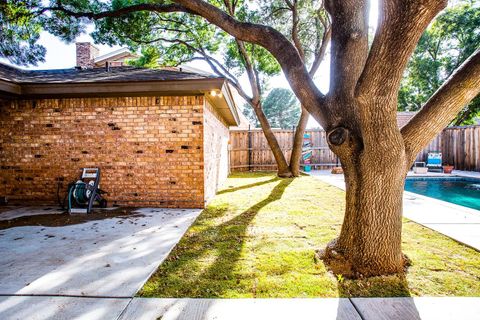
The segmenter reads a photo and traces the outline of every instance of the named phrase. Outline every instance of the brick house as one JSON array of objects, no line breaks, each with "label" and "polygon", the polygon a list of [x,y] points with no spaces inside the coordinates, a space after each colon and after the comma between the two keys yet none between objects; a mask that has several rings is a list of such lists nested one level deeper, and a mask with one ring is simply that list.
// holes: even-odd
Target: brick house
[{"label": "brick house", "polygon": [[93,44],[89,42],[76,42],[76,67],[89,68],[104,67],[108,64],[112,67],[124,66],[126,60],[133,59],[137,58],[138,56],[130,51],[128,48],[121,48],[117,50],[101,55],[99,49]]},{"label": "brick house", "polygon": [[176,70],[155,70],[130,67],[76,68],[59,70],[27,71],[0,64],[0,197],[11,202],[57,202],[57,187],[63,196],[67,183],[77,178],[81,167],[100,167],[102,171],[101,187],[109,192],[107,198],[110,204],[140,206],[202,208],[215,193],[218,187],[228,174],[228,152],[229,126],[239,125],[239,115],[226,80],[215,76]]}]

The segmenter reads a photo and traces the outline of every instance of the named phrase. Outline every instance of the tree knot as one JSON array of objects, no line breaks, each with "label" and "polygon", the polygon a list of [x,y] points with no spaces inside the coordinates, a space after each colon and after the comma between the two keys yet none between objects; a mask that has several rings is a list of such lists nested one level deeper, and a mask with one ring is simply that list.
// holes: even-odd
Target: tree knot
[{"label": "tree knot", "polygon": [[327,134],[330,144],[331,144],[335,146],[339,146],[345,142],[347,138],[348,134],[348,130],[346,128],[342,127],[337,127],[333,129]]}]

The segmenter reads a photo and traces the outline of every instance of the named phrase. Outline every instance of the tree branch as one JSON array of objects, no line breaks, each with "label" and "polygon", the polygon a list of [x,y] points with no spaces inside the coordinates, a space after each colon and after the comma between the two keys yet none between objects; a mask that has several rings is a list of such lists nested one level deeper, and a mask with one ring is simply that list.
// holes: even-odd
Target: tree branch
[{"label": "tree branch", "polygon": [[353,98],[355,87],[365,64],[368,53],[368,6],[366,0],[344,0],[340,1],[328,0],[325,4],[326,9],[331,14],[332,22],[331,71],[330,91],[334,99],[346,96]]},{"label": "tree branch", "polygon": [[240,86],[239,81],[235,76],[224,67],[222,63],[221,63],[216,59],[209,55],[205,53],[202,53],[202,54],[207,60],[212,62],[218,68],[221,70],[219,74],[222,74],[237,86]]},{"label": "tree branch", "polygon": [[292,12],[292,23],[291,36],[295,46],[303,62],[305,62],[305,52],[303,47],[299,38],[298,31],[299,20],[298,9],[298,5],[296,1],[292,4],[289,0],[285,0],[287,4],[290,8]]},{"label": "tree branch", "polygon": [[331,27],[328,27],[324,32],[322,39],[322,42],[318,50],[315,54],[314,61],[313,61],[309,71],[310,76],[313,77],[316,73],[320,65],[324,58],[329,41],[330,43],[331,35]]},{"label": "tree branch", "polygon": [[403,136],[408,159],[412,162],[417,154],[426,144],[433,139],[438,132],[448,125],[451,121],[461,110],[470,101],[480,92],[480,48],[474,54],[459,67],[456,71],[434,94],[426,103],[420,111],[412,118],[408,124],[401,129],[402,136]]},{"label": "tree branch", "polygon": [[[231,16],[217,8],[203,1],[197,0],[186,1],[182,0],[177,2],[182,4],[189,10],[201,16],[241,41],[245,41],[260,45],[264,47],[274,55],[282,67],[286,76],[295,92],[300,100],[304,100],[306,104],[310,106],[311,112],[321,122],[325,122],[324,115],[326,110],[319,110],[324,104],[324,97],[316,87],[308,73],[295,47],[281,33],[274,29],[269,27],[255,24],[240,22]],[[253,85],[252,89],[257,90],[259,86]],[[311,90],[304,90],[306,86]],[[256,83],[255,80],[252,84]]]},{"label": "tree branch", "polygon": [[[299,29],[300,19],[298,11],[298,2],[291,3],[289,0],[285,0],[286,4],[290,7],[286,9],[292,12],[292,21],[291,36],[294,44],[297,49],[302,60],[306,63],[305,58],[305,52],[312,52],[314,55],[314,59],[310,67],[309,71],[309,75],[313,78],[321,63],[323,59],[329,42],[331,38],[331,27],[328,21],[321,16],[320,12],[323,8],[323,4],[317,11],[318,17],[316,17],[317,21],[323,26],[323,34],[321,38],[317,36],[316,46],[315,50],[306,50],[303,46],[300,40],[299,35]],[[320,33],[320,29],[317,25],[316,33]]]},{"label": "tree branch", "polygon": [[247,74],[251,88],[252,92],[252,101],[256,106],[260,102],[261,96],[261,92],[258,74],[255,70],[252,62],[245,47],[244,43],[242,41],[236,40],[236,42],[239,54],[244,62]]},{"label": "tree branch", "polygon": [[[214,72],[218,75],[223,76],[228,79],[230,83],[237,91],[242,98],[248,103],[252,106],[253,106],[253,100],[243,89],[236,78],[230,79],[217,68],[217,66],[222,68],[222,70],[226,70],[222,65],[218,63],[218,61],[214,59],[207,55],[206,56],[205,54],[203,59],[207,62]],[[230,74],[228,71],[226,73]]]},{"label": "tree branch", "polygon": [[387,96],[398,90],[406,65],[422,34],[430,22],[436,15],[441,10],[446,6],[447,0],[384,0],[380,2],[378,25],[373,43],[366,63],[356,89],[356,97],[377,96]]},{"label": "tree branch", "polygon": [[57,11],[62,12],[69,16],[77,18],[85,18],[93,20],[97,20],[110,17],[114,18],[134,12],[141,11],[145,11],[167,13],[181,12],[195,14],[186,8],[181,5],[175,4],[163,4],[145,3],[123,7],[118,9],[110,10],[99,12],[90,12],[74,11],[67,8],[63,6],[58,1],[56,6],[45,7],[38,11],[37,14],[42,14],[49,11]]}]

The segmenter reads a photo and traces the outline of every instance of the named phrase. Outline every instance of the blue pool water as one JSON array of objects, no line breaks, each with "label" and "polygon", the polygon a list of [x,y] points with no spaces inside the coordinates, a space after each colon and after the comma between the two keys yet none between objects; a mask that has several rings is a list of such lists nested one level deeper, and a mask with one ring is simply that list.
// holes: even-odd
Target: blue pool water
[{"label": "blue pool water", "polygon": [[458,177],[438,178],[423,178],[415,177],[415,178],[406,178],[405,190],[415,193],[430,197],[449,202],[459,205],[475,209],[480,210],[480,179]]}]

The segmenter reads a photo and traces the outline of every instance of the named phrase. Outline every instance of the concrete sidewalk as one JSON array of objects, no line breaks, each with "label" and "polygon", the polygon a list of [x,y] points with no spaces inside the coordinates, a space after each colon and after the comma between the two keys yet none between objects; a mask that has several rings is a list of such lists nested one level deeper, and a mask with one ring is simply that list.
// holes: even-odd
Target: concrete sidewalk
[{"label": "concrete sidewalk", "polygon": [[[405,191],[403,199],[403,213],[404,217],[447,236],[457,241],[480,251],[480,211],[414,193]],[[325,182],[341,189],[345,191],[345,184],[343,175],[333,175],[327,170],[311,171],[309,174]],[[480,173],[473,172],[453,171],[454,175],[470,177],[480,178]],[[429,174],[432,176],[439,176],[439,174]]]},{"label": "concrete sidewalk", "polygon": [[432,298],[428,297],[414,298],[346,298],[302,299],[177,299],[131,298],[51,297],[17,297],[0,297],[0,317],[4,320],[22,319],[41,320],[51,319],[120,320],[233,320],[266,320],[270,319],[283,320],[315,320],[319,319],[326,320],[415,320],[419,319],[428,320],[480,320],[480,298],[450,298],[446,297]]},{"label": "concrete sidewalk", "polygon": [[164,320],[245,320],[265,320],[269,319],[284,320],[315,320],[319,319],[326,320],[377,320],[381,319],[390,320],[408,320],[427,319],[444,320],[451,319],[476,320],[480,319],[480,298],[362,298],[286,299],[143,299],[137,298],[132,301],[120,319],[125,320],[152,320],[160,318]]}]

